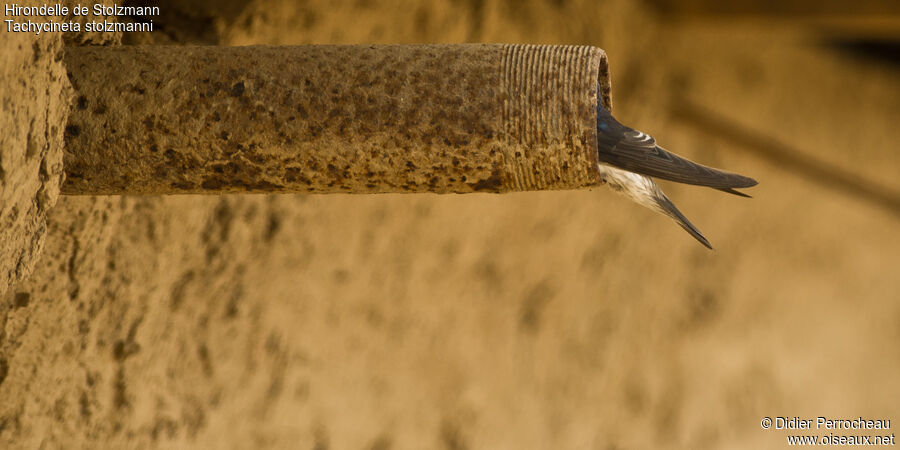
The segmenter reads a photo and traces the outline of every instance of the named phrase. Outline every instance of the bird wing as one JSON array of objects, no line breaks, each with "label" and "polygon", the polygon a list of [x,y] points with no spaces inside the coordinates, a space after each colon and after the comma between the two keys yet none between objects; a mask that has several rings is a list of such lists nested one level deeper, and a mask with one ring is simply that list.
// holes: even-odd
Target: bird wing
[{"label": "bird wing", "polygon": [[683,183],[711,187],[731,193],[737,193],[731,188],[743,188],[756,185],[757,181],[751,178],[701,165],[667,151],[658,145],[653,137],[642,132],[622,126],[626,130],[623,135],[614,137],[598,131],[599,161],[620,168],[653,177]]}]

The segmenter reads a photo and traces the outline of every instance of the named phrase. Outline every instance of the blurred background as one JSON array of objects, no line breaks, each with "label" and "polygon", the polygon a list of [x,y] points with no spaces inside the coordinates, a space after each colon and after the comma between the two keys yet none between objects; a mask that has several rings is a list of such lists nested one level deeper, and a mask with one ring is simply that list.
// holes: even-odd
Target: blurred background
[{"label": "blurred background", "polygon": [[900,3],[889,0],[856,1],[555,0],[381,1],[195,1],[126,2],[161,6],[152,34],[125,34],[122,44],[308,44],[488,42],[595,45],[609,52],[614,112],[622,122],[652,134],[668,149],[699,162],[758,178],[750,201],[707,189],[665,183],[662,188],[717,248],[709,252],[672,222],[607,190],[490,195],[264,196],[133,198],[62,196],[51,214],[43,257],[29,279],[11,288],[0,305],[0,442],[11,448],[35,446],[366,449],[472,449],[757,448],[785,446],[786,431],[761,430],[763,416],[900,419],[900,176],[900,160],[894,139],[900,118]]}]

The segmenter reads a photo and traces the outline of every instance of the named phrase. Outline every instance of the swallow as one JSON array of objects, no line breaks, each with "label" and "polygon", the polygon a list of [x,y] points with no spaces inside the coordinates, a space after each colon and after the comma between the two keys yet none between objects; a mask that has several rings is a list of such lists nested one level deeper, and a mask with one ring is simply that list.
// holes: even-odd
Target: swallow
[{"label": "swallow", "polygon": [[615,119],[598,98],[597,114],[598,169],[604,182],[637,203],[671,218],[699,242],[711,250],[711,245],[701,232],[682,214],[654,181],[652,177],[687,184],[709,187],[743,197],[751,197],[734,189],[753,187],[758,183],[755,179],[705,166],[676,155],[659,146],[652,136],[623,125]]}]

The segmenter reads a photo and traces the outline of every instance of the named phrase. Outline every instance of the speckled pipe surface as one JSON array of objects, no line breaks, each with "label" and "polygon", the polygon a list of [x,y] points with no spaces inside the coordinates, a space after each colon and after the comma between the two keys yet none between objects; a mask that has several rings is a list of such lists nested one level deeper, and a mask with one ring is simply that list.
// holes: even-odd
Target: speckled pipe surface
[{"label": "speckled pipe surface", "polygon": [[158,194],[256,192],[367,193],[404,192],[460,193],[583,188],[602,183],[595,169],[597,87],[609,107],[609,78],[605,52],[595,47],[486,44],[436,45],[248,47],[87,47],[67,49],[66,66],[76,94],[65,135],[65,194]]}]

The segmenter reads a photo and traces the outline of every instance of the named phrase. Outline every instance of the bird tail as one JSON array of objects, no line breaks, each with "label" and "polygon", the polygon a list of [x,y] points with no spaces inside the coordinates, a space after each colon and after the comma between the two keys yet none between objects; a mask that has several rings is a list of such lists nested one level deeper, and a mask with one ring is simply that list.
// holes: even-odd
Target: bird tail
[{"label": "bird tail", "polygon": [[713,248],[709,242],[696,226],[689,221],[657,186],[655,190],[655,197],[659,211],[673,219],[680,226],[704,246],[712,250]]}]

